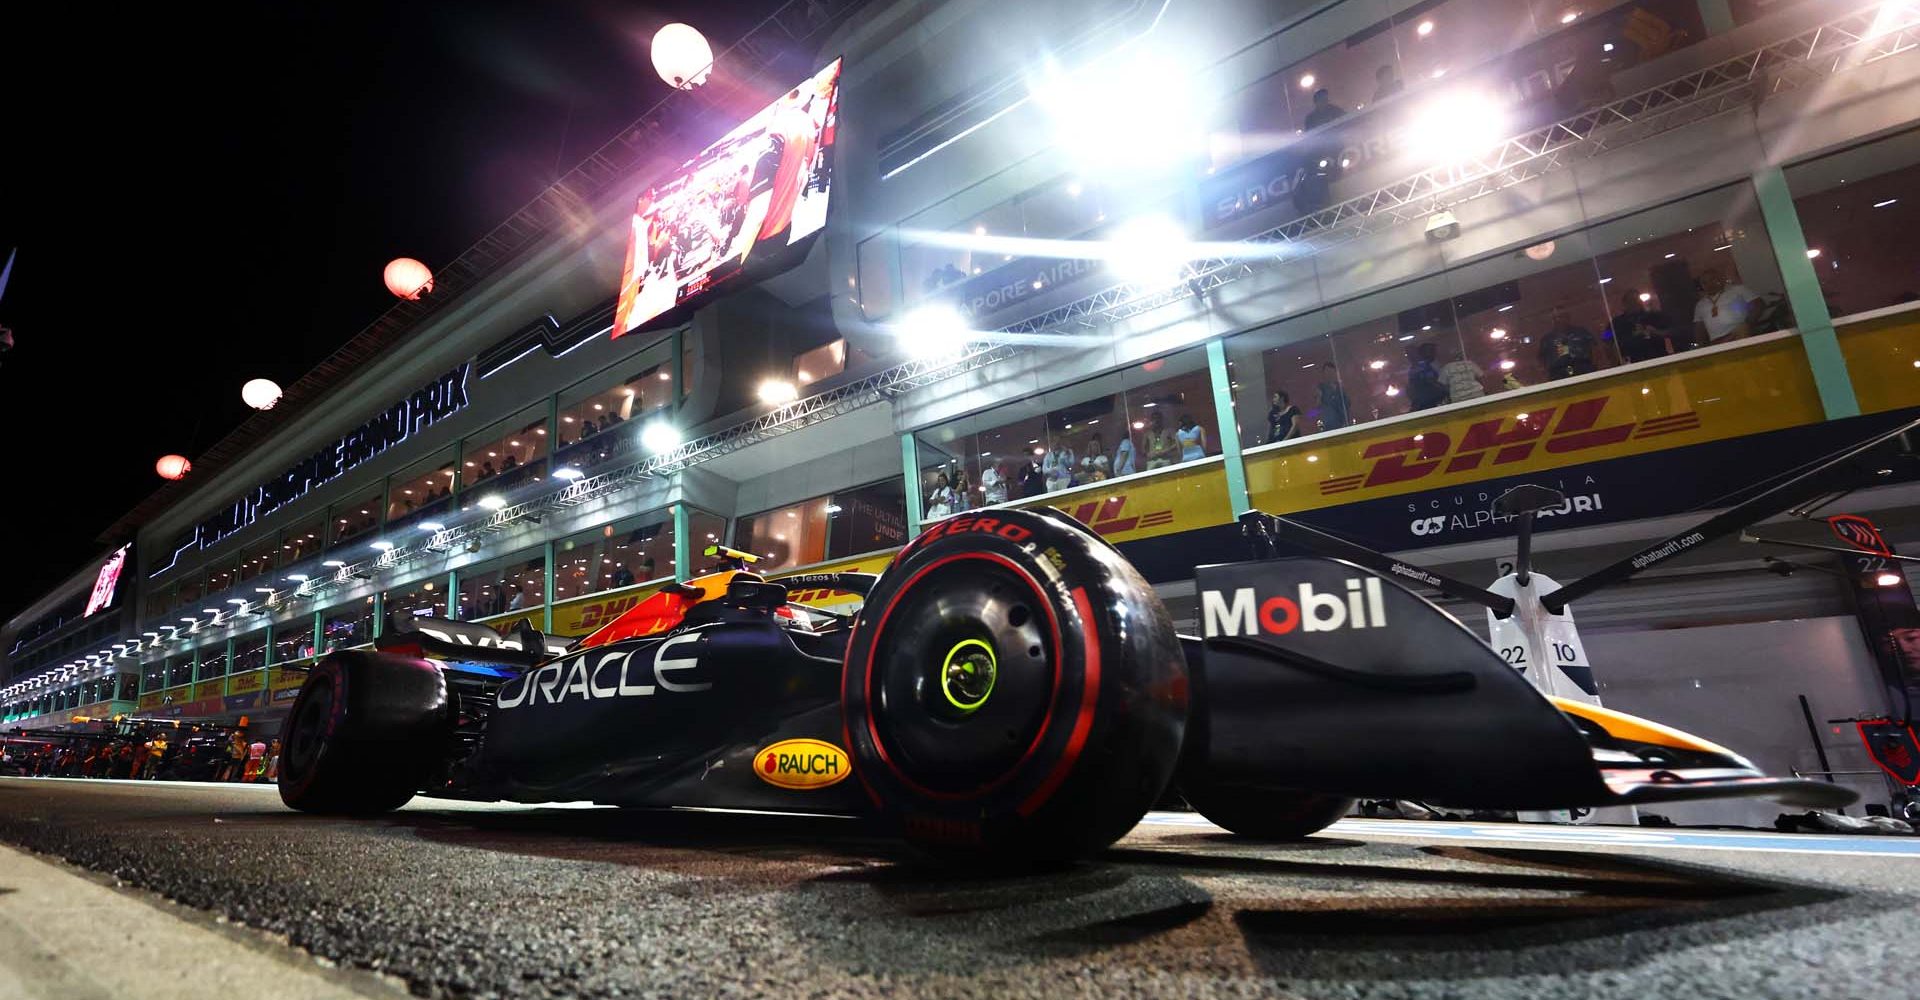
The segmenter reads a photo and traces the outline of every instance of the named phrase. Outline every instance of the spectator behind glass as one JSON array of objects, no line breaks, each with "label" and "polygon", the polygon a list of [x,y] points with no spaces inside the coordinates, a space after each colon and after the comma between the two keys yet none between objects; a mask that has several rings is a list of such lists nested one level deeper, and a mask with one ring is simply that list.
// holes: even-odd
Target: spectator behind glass
[{"label": "spectator behind glass", "polygon": [[1756,296],[1745,286],[1737,283],[1729,285],[1718,270],[1710,268],[1702,272],[1699,281],[1702,297],[1696,304],[1694,312],[1696,343],[1714,343],[1743,338],[1751,334],[1747,319]]},{"label": "spectator behind glass", "polygon": [[648,555],[642,557],[640,564],[641,576],[641,580],[650,580],[656,578],[656,562],[652,556]]},{"label": "spectator behind glass", "polygon": [[936,474],[927,498],[925,517],[930,519],[948,516],[952,512],[952,491],[948,478],[945,474]]},{"label": "spectator behind glass", "polygon": [[1167,432],[1160,411],[1156,408],[1148,420],[1148,427],[1146,432],[1147,454],[1146,467],[1149,471],[1175,464],[1177,453],[1173,435]]},{"label": "spectator behind glass", "polygon": [[1046,492],[1046,477],[1039,464],[1030,457],[1022,460],[1021,474],[1019,481],[1019,496],[1023,498],[1039,496]]},{"label": "spectator behind glass", "polygon": [[1107,455],[1103,439],[1100,434],[1095,433],[1090,436],[1085,452],[1080,460],[1080,482],[1094,482],[1106,480],[1110,477],[1111,462]]},{"label": "spectator behind glass", "polygon": [[997,462],[988,465],[983,469],[981,483],[984,503],[990,505],[1007,502],[1008,497],[1008,478],[1002,467],[1002,463]]},{"label": "spectator behind glass", "polygon": [[955,472],[952,481],[952,508],[955,513],[966,511],[972,507],[971,484],[963,466]]},{"label": "spectator behind glass", "polygon": [[1051,492],[1067,489],[1073,484],[1076,456],[1071,446],[1062,441],[1055,447],[1047,451],[1043,460],[1043,467],[1046,491]]},{"label": "spectator behind glass", "polygon": [[1205,457],[1207,453],[1207,436],[1204,428],[1199,426],[1190,414],[1183,413],[1180,418],[1179,429],[1174,433],[1180,450],[1179,460],[1183,462],[1194,461]]},{"label": "spectator behind glass", "polygon": [[1596,342],[1591,332],[1573,323],[1565,307],[1555,307],[1551,315],[1554,326],[1541,338],[1540,358],[1551,379],[1560,379],[1589,373],[1597,370],[1593,354]]},{"label": "spectator behind glass", "polygon": [[1669,334],[1670,324],[1664,313],[1646,308],[1639,290],[1629,288],[1623,292],[1620,302],[1621,311],[1613,317],[1611,325],[1613,339],[1627,362],[1648,361],[1674,353]]},{"label": "spectator behind glass", "polygon": [[1439,368],[1439,377],[1447,393],[1447,402],[1456,403],[1483,397],[1486,393],[1483,380],[1485,372],[1478,364],[1466,358],[1463,350],[1455,349],[1451,355],[1451,359]]},{"label": "spectator behind glass", "polygon": [[1277,443],[1296,436],[1301,432],[1301,411],[1291,403],[1289,394],[1283,391],[1277,391],[1271,394],[1271,404],[1267,417],[1269,428],[1267,443]]},{"label": "spectator behind glass", "polygon": [[1407,388],[1410,410],[1417,411],[1440,405],[1447,401],[1447,392],[1441,381],[1437,365],[1437,346],[1431,342],[1421,344],[1410,354],[1407,375]]},{"label": "spectator behind glass", "polygon": [[1117,477],[1133,474],[1137,470],[1135,448],[1130,433],[1122,436],[1113,454],[1111,466],[1113,475]]},{"label": "spectator behind glass", "polygon": [[1318,383],[1319,411],[1319,420],[1322,431],[1330,431],[1340,429],[1349,423],[1349,409],[1347,396],[1337,381],[1328,380]]},{"label": "spectator behind glass", "polygon": [[588,418],[583,418],[581,422],[581,439],[584,440],[598,433],[598,428],[592,419]]},{"label": "spectator behind glass", "polygon": [[1346,109],[1330,101],[1330,92],[1326,87],[1315,91],[1312,96],[1312,107],[1303,119],[1303,128],[1309,132],[1334,121],[1346,114]]}]

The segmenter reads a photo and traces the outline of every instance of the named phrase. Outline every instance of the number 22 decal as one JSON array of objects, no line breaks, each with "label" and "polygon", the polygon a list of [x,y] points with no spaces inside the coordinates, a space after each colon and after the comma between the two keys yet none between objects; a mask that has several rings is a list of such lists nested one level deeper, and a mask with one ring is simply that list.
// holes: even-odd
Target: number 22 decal
[{"label": "number 22 decal", "polygon": [[1499,651],[1505,661],[1513,665],[1520,665],[1526,662],[1524,646],[1517,646],[1501,647]]}]

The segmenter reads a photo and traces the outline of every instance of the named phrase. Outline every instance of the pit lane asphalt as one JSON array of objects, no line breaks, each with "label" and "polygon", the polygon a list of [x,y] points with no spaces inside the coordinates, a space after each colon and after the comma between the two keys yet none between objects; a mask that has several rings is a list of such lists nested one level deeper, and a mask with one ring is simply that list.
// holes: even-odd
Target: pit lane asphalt
[{"label": "pit lane asphalt", "polygon": [[[472,805],[425,800],[375,821],[315,818],[284,810],[272,788],[0,778],[0,839],[278,936],[327,960],[395,976],[419,995],[498,997],[613,996],[1292,996],[1317,998],[1882,997],[1911,991],[1913,938],[1920,925],[1920,864],[1908,839],[1849,838],[1836,846],[1787,836],[1718,840],[1685,832],[1348,821],[1304,844],[1268,845],[1233,839],[1188,814],[1155,814],[1106,855],[1065,869],[1016,877],[953,874],[846,820]],[[217,988],[272,996],[272,983],[221,983]]]}]

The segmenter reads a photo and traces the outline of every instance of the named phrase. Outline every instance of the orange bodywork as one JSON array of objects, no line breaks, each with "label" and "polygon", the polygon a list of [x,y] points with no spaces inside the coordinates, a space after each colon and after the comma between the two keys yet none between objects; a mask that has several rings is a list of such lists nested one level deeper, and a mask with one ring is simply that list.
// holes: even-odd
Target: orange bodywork
[{"label": "orange bodywork", "polygon": [[[698,604],[724,596],[732,582],[737,578],[758,582],[763,579],[760,575],[736,570],[727,570],[691,579],[679,588],[661,590],[588,635],[579,642],[577,648],[590,648],[629,639],[662,634],[679,625],[689,610]],[[689,593],[687,587],[698,592]]]}]

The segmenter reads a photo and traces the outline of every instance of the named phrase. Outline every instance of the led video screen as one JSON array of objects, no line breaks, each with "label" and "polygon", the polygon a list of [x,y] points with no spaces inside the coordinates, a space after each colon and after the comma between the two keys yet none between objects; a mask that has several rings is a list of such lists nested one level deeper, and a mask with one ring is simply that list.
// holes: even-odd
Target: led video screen
[{"label": "led video screen", "polygon": [[836,60],[689,160],[671,179],[646,191],[637,201],[617,302],[613,334],[616,338],[735,279],[755,264],[778,261],[784,248],[795,246],[823,227],[827,208],[840,60]]},{"label": "led video screen", "polygon": [[99,569],[82,617],[87,617],[112,606],[116,597],[118,583],[126,561],[129,547],[123,545],[111,555]]}]

